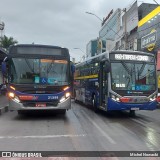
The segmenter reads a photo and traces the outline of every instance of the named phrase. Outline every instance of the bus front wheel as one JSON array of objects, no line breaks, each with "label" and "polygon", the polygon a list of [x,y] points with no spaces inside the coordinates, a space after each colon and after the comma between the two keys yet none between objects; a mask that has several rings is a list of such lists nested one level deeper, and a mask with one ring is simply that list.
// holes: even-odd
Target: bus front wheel
[{"label": "bus front wheel", "polygon": [[97,96],[93,95],[92,100],[92,105],[94,109],[94,112],[97,113],[98,111],[98,109],[96,105],[96,97]]},{"label": "bus front wheel", "polygon": [[66,113],[66,109],[62,109],[61,111],[60,109],[60,114],[65,115]]},{"label": "bus front wheel", "polygon": [[22,110],[18,110],[17,113],[18,111],[18,115],[24,115],[26,112]]},{"label": "bus front wheel", "polygon": [[74,89],[74,102],[77,103],[76,92]]},{"label": "bus front wheel", "polygon": [[135,117],[135,110],[130,110],[130,115],[131,117]]}]

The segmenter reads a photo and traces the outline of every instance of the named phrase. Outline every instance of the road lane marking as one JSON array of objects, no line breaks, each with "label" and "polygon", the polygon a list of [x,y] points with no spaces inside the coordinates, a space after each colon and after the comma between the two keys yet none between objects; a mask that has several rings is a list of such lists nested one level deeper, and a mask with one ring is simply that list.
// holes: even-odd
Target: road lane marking
[{"label": "road lane marking", "polygon": [[83,110],[83,114],[85,114],[85,117],[98,129],[104,137],[106,137],[110,143],[115,144],[117,143],[104,131],[104,130],[100,128],[98,124],[95,123],[93,119],[91,119]]},{"label": "road lane marking", "polygon": [[34,139],[38,138],[40,139],[49,138],[56,138],[71,137],[84,137],[87,135],[83,134],[81,135],[40,135],[26,136],[0,136],[0,139],[19,139],[32,138],[36,138]]}]

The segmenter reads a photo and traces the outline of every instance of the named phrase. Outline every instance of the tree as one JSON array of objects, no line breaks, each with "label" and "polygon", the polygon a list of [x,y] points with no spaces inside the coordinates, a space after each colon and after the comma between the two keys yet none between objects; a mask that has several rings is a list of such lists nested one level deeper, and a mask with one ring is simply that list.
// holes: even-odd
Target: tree
[{"label": "tree", "polygon": [[1,39],[1,47],[7,49],[8,51],[9,46],[12,45],[16,44],[19,42],[12,37],[8,37],[4,35]]}]

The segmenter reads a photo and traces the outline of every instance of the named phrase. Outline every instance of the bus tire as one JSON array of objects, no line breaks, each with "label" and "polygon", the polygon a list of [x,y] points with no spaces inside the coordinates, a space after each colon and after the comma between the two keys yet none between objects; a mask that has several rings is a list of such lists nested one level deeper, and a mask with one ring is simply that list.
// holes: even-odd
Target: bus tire
[{"label": "bus tire", "polygon": [[66,109],[62,109],[61,111],[60,109],[60,114],[65,115],[66,113]]},{"label": "bus tire", "polygon": [[74,91],[74,102],[77,103],[76,95],[76,91]]},{"label": "bus tire", "polygon": [[94,111],[96,114],[99,110],[96,105],[96,98],[95,93],[92,98],[92,105],[94,109]]},{"label": "bus tire", "polygon": [[130,114],[129,112],[130,116],[131,117],[135,117],[135,110],[130,110]]},{"label": "bus tire", "polygon": [[17,113],[18,111],[18,115],[24,115],[26,113],[22,110],[18,110]]}]

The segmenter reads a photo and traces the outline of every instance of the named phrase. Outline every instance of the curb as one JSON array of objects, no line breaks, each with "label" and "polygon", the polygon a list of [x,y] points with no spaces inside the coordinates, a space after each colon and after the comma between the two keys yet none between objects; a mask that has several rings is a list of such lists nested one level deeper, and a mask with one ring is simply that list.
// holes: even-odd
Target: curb
[{"label": "curb", "polygon": [[5,107],[0,108],[0,115],[1,115],[6,112],[8,112],[8,106],[3,106]]}]

